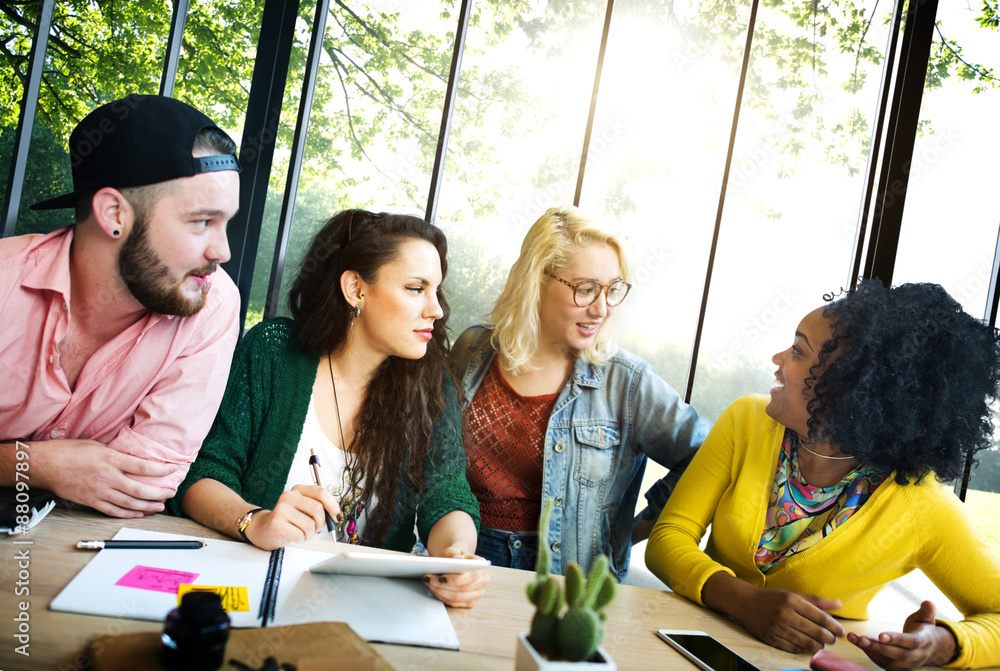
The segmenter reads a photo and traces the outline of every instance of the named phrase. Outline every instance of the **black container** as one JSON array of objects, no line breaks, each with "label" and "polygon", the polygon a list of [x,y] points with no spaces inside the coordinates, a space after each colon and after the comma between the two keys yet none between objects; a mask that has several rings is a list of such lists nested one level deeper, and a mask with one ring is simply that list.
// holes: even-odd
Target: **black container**
[{"label": "black container", "polygon": [[214,593],[194,591],[183,595],[180,607],[172,610],[167,616],[162,636],[162,662],[169,671],[213,671],[222,667],[231,619],[222,608],[220,595]]}]

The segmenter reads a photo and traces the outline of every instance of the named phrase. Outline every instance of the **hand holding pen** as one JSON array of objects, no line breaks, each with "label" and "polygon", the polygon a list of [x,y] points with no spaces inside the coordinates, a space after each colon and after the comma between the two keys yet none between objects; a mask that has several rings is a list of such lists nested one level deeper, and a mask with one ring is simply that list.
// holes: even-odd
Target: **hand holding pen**
[{"label": "hand holding pen", "polygon": [[[334,497],[326,488],[303,484],[297,484],[287,491],[283,492],[272,510],[263,510],[254,514],[252,523],[245,531],[251,543],[260,549],[271,550],[312,539],[325,526],[324,513],[328,510],[335,511],[334,519],[340,515],[339,507]],[[246,507],[253,508],[253,504],[248,502]]]},{"label": "hand holding pen", "polygon": [[[322,482],[319,460],[314,450],[310,450],[310,455],[309,462],[315,486],[323,487]],[[334,521],[329,512],[324,508],[326,527],[329,532],[333,535],[333,539],[336,540],[335,527]]]},{"label": "hand holding pen", "polygon": [[[334,511],[333,520],[340,516],[340,511],[336,500],[326,488],[307,484],[298,484],[281,494],[272,510],[263,510],[254,514],[251,524],[245,531],[251,543],[260,549],[271,550],[312,539],[325,525],[324,514],[330,510]],[[254,507],[253,503],[247,502],[246,506],[249,510]]]}]

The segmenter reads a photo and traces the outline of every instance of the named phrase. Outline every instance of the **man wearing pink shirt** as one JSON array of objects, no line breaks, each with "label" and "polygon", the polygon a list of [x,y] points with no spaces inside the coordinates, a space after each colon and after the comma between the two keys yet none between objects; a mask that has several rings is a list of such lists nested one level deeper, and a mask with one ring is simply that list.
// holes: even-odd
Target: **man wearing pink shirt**
[{"label": "man wearing pink shirt", "polygon": [[132,95],[98,108],[77,125],[70,138],[74,192],[34,205],[33,209],[76,208],[76,224],[47,235],[25,235],[0,240],[0,473],[0,485],[14,485],[17,460],[26,461],[30,488],[48,489],[64,499],[122,518],[159,512],[184,477],[212,423],[223,394],[238,333],[239,294],[232,280],[216,266],[230,258],[225,226],[238,210],[239,186],[235,143],[206,116],[184,103],[165,97]]}]

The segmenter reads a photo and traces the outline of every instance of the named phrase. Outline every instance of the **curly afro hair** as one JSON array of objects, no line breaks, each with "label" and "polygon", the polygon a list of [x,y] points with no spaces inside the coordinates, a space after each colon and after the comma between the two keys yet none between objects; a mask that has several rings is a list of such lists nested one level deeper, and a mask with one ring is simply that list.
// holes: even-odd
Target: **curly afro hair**
[{"label": "curly afro hair", "polygon": [[861,461],[888,472],[895,470],[898,484],[918,482],[931,471],[942,481],[961,476],[967,453],[990,447],[993,433],[990,405],[1000,395],[1000,332],[964,312],[959,304],[938,284],[905,284],[888,290],[875,280],[868,280],[830,304],[822,311],[833,327],[833,337],[824,343],[808,380],[816,396],[808,403],[810,438],[820,436]]}]

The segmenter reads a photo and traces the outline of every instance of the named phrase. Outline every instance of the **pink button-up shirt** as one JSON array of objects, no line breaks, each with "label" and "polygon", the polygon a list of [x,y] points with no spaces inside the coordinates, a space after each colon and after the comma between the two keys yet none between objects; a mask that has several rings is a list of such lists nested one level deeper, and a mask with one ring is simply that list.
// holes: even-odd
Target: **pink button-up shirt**
[{"label": "pink button-up shirt", "polygon": [[224,392],[238,332],[239,294],[233,282],[221,269],[214,273],[204,307],[192,317],[178,318],[151,312],[98,349],[85,364],[72,390],[60,366],[59,345],[69,326],[70,284],[69,256],[73,235],[72,226],[46,235],[25,235],[0,240],[0,442],[60,439],[91,439],[133,456],[179,465],[175,472],[165,477],[132,476],[139,480],[175,490],[185,475],[213,421]]}]

